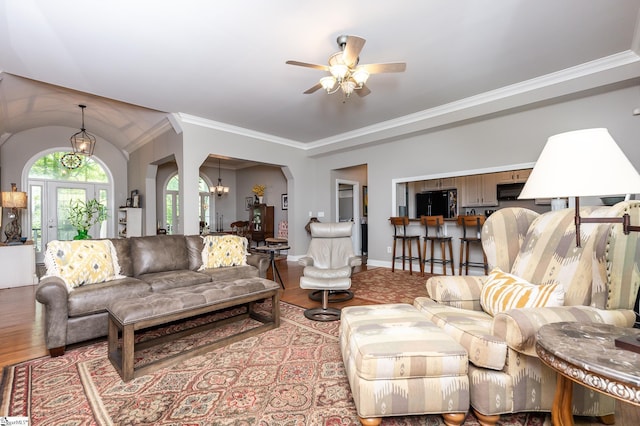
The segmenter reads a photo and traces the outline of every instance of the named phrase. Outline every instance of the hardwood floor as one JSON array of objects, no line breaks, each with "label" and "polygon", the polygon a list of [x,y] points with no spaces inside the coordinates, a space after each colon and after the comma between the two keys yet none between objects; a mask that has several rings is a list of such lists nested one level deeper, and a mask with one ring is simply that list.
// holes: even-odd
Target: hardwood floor
[{"label": "hardwood floor", "polygon": [[[41,357],[48,356],[44,341],[44,313],[41,305],[35,301],[35,285],[8,289],[0,289],[0,343],[0,368],[20,362]],[[281,295],[281,300],[305,308],[316,307],[320,304],[308,298],[309,291],[300,289],[299,280],[303,268],[294,262],[288,262],[283,259],[277,261],[280,274],[284,282],[285,288]],[[640,425],[640,408],[624,403],[617,403],[616,418],[616,425]],[[332,303],[331,306],[340,308],[345,306],[371,304],[371,302],[358,299],[357,295],[352,300],[340,303]],[[575,418],[575,424],[588,426],[601,424],[591,418]],[[367,265],[356,268],[356,272],[367,270]],[[272,278],[270,269],[267,277]],[[0,369],[0,380],[2,374]]]}]

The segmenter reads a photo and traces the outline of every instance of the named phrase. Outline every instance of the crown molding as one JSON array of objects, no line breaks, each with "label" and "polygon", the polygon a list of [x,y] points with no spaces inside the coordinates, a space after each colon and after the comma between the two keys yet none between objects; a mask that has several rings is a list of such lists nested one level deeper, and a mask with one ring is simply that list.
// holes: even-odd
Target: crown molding
[{"label": "crown molding", "polygon": [[172,119],[170,116],[172,114],[167,114],[166,119],[161,120],[153,127],[138,138],[127,145],[124,150],[128,153],[130,153],[138,149],[144,145],[150,142],[162,134],[171,129],[177,130],[173,124]]},{"label": "crown molding", "polygon": [[[566,90],[576,91],[575,82],[581,80],[579,90],[585,90],[629,78],[640,76],[640,70],[627,68],[640,65],[640,56],[632,50],[622,52],[562,70],[493,90],[422,111],[308,143],[296,141],[184,113],[177,113],[174,118],[183,122],[295,148],[305,151],[311,151],[313,155],[331,152],[338,149],[351,148],[384,139],[389,134],[397,134],[414,132],[473,118],[506,109],[564,95]],[[601,77],[603,73],[613,72],[611,76]],[[623,76],[614,72],[622,69]],[[572,85],[571,89],[566,89],[567,85]]]},{"label": "crown molding", "polygon": [[252,130],[204,118],[183,113],[178,113],[178,115],[183,122],[221,131],[248,137],[300,149],[305,149],[306,144],[289,139],[278,137],[273,135]]},{"label": "crown molding", "polygon": [[[472,111],[472,114],[465,114],[462,119],[468,119],[483,114],[473,113],[473,110],[480,106],[496,103],[514,97],[538,92],[544,89],[561,86],[579,79],[626,67],[640,64],[640,57],[632,50],[622,52],[559,71],[476,95],[426,110],[394,119],[382,122],[313,142],[304,146],[308,150],[322,148],[389,131],[431,121],[442,117],[451,116],[449,123],[460,120],[463,111]],[[592,87],[603,85],[598,80]],[[439,120],[436,125],[446,124]],[[528,103],[520,101],[521,105]],[[432,127],[427,124],[424,128]],[[637,77],[640,73],[636,73]]]}]

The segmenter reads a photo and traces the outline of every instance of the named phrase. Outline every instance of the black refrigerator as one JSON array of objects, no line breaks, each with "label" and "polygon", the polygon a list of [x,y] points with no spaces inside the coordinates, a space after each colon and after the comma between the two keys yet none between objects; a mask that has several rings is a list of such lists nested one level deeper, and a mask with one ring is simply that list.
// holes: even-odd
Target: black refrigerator
[{"label": "black refrigerator", "polygon": [[457,216],[457,189],[451,189],[449,190],[440,190],[417,193],[416,196],[416,217],[425,216],[434,216],[441,215],[445,218],[453,218]]}]

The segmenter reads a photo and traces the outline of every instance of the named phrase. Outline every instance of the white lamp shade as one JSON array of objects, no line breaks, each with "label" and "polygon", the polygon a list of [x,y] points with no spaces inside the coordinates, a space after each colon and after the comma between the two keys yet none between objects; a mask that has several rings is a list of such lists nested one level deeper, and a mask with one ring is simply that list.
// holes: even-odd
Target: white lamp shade
[{"label": "white lamp shade", "polygon": [[324,90],[329,91],[335,86],[336,80],[333,76],[327,76],[320,79],[320,83],[322,86]]},{"label": "white lamp shade", "polygon": [[570,197],[615,195],[640,193],[640,175],[605,128],[595,128],[568,132],[552,136],[548,140],[518,199]]},{"label": "white lamp shade", "polygon": [[369,73],[363,67],[359,67],[353,72],[352,76],[354,80],[360,87],[365,84],[369,76]]}]

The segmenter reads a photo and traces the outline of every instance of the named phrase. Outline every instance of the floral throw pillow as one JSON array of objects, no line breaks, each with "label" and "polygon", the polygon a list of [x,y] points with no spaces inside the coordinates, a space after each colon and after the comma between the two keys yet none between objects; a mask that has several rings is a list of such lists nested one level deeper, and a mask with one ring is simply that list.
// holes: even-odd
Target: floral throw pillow
[{"label": "floral throw pillow", "polygon": [[48,242],[45,254],[45,263],[47,270],[47,276],[55,276],[64,280],[69,291],[80,286],[99,283],[125,277],[120,274],[120,269],[115,248],[112,242],[108,240],[85,240],[63,241],[56,240]]},{"label": "floral throw pillow", "polygon": [[511,274],[505,273],[499,268],[494,268],[490,273],[487,281],[482,288],[480,300],[483,310],[492,316],[505,311],[516,308],[558,306],[563,306],[564,302],[564,290],[560,284],[539,285],[535,285]]},{"label": "floral throw pillow", "polygon": [[246,259],[248,240],[244,237],[233,235],[212,236],[210,235],[203,238],[202,265],[200,269],[234,266],[247,265]]}]

